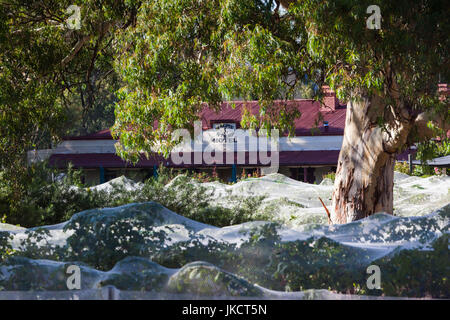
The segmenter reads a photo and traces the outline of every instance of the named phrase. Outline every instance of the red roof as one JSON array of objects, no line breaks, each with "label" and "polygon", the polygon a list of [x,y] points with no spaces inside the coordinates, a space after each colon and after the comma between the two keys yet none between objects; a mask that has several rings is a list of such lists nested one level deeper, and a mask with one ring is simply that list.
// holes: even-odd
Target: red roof
[{"label": "red roof", "polygon": [[[298,136],[312,135],[312,129],[316,127],[320,130],[320,135],[343,135],[345,124],[346,110],[346,106],[340,106],[334,110],[322,110],[319,102],[311,99],[290,100],[286,103],[290,107],[296,106],[301,113],[301,117],[294,121],[295,127],[295,135]],[[247,108],[253,115],[257,115],[259,111],[259,106],[258,101],[237,101],[233,102],[225,102],[219,112],[208,108],[203,109],[200,115],[202,122],[203,128],[212,128],[212,123],[221,121],[225,122],[228,121],[238,123],[240,122],[244,108]],[[318,127],[315,123],[319,118],[319,113],[322,114],[323,120],[318,123]],[[328,130],[322,125],[324,121],[328,121]],[[281,103],[281,101],[274,101],[275,105]],[[235,108],[231,107],[235,103]]]},{"label": "red roof", "polygon": [[94,133],[90,134],[81,136],[69,137],[65,137],[64,140],[111,140],[113,139],[111,133],[109,129],[107,129]]},{"label": "red roof", "polygon": [[[334,110],[327,110],[321,109],[320,102],[309,99],[303,99],[299,100],[291,100],[286,102],[289,107],[297,107],[302,116],[294,121],[295,127],[295,136],[301,136],[318,135],[318,131],[312,132],[312,129],[316,127],[320,130],[320,135],[343,135],[345,124],[346,110],[346,106],[339,106]],[[234,102],[224,102],[220,111],[216,112],[215,110],[211,109],[206,106],[199,115],[204,129],[211,129],[214,122],[231,122],[240,123],[244,107],[248,109],[254,115],[259,114],[259,106],[258,101],[236,101]],[[64,138],[66,140],[111,140],[112,138],[109,128],[92,134],[81,136]],[[318,123],[318,127],[315,123],[319,118],[320,112],[324,120]],[[323,121],[328,121],[328,130],[323,125]],[[282,101],[274,101],[275,104],[280,104]],[[235,103],[235,108],[231,107]]]},{"label": "red roof", "polygon": [[[289,108],[296,107],[301,113],[301,117],[295,120],[295,135],[299,136],[310,135],[343,135],[345,123],[346,106],[338,106],[333,110],[324,109],[318,101],[307,99],[286,101],[275,101],[274,104],[286,103]],[[208,164],[204,163],[195,165],[177,165],[159,155],[154,155],[149,159],[144,158],[134,166],[112,153],[91,153],[87,154],[53,154],[49,160],[51,165],[61,168],[66,168],[71,161],[75,168],[97,168],[101,166],[105,168],[116,168],[129,167],[150,168],[161,163],[170,167],[185,167],[230,166],[230,164]],[[254,115],[259,114],[259,105],[257,101],[236,101],[223,103],[221,110],[217,112],[206,106],[199,115],[204,129],[211,129],[214,122],[233,122],[239,124],[245,107]],[[316,165],[336,165],[340,151],[334,151],[284,151],[279,153],[279,166]],[[83,136],[65,138],[67,140],[112,140],[110,130],[103,130],[96,133]],[[260,162],[254,164],[249,162],[249,152],[246,153],[244,166],[263,166]],[[319,118],[320,112],[323,119],[317,124],[320,132],[310,130],[316,127],[316,123]],[[323,121],[329,121],[327,130],[323,125]],[[237,156],[235,152],[234,161],[237,165]],[[194,163],[193,153],[191,155],[191,163]]]}]

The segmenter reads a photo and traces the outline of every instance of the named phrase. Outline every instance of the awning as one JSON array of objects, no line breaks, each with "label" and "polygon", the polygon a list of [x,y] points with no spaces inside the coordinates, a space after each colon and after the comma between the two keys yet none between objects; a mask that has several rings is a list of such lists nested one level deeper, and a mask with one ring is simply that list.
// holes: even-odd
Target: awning
[{"label": "awning", "polygon": [[[426,165],[436,167],[450,167],[450,156],[443,156],[445,157],[440,157],[429,160],[425,163]],[[422,165],[421,161],[417,160],[413,160],[412,163],[415,165]]]},{"label": "awning", "polygon": [[[75,168],[97,168],[101,167],[106,168],[152,168],[163,163],[166,167],[181,168],[210,167],[231,167],[234,163],[238,166],[270,166],[271,163],[261,162],[258,153],[252,154],[248,152],[245,153],[244,161],[238,161],[238,157],[236,152],[230,155],[223,154],[223,160],[215,163],[207,163],[199,154],[189,153],[190,163],[176,164],[170,158],[166,159],[159,155],[154,154],[150,159],[143,158],[135,165],[125,161],[115,154],[111,153],[63,154],[52,154],[49,160],[50,165],[61,169],[66,168],[71,162]],[[325,150],[323,151],[284,151],[279,153],[279,166],[310,166],[325,165],[336,166],[339,155],[339,150]],[[193,160],[202,159],[201,163]],[[268,157],[271,156],[269,151]]]}]

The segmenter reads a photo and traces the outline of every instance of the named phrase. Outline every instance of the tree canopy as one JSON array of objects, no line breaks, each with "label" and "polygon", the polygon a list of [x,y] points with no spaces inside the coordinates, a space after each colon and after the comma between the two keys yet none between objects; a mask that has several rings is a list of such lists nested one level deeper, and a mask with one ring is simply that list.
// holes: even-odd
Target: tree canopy
[{"label": "tree canopy", "polygon": [[[274,97],[288,98],[300,81],[287,81],[289,75],[295,75],[297,80],[305,76],[320,85],[325,82],[335,89],[339,98],[347,100],[363,95],[376,95],[383,101],[384,110],[376,110],[377,123],[384,128],[387,135],[391,134],[393,122],[385,121],[394,114],[404,117],[396,122],[399,127],[403,120],[424,128],[429,119],[438,119],[441,126],[449,119],[448,105],[439,101],[437,91],[438,81],[449,78],[449,8],[445,1],[431,0],[411,1],[361,1],[357,0],[317,1],[281,1],[285,6],[284,10],[277,1],[215,0],[211,1],[189,0],[175,1],[163,0],[142,2],[134,24],[119,34],[120,53],[115,68],[126,83],[120,91],[113,131],[121,140],[120,155],[136,160],[140,150],[149,151],[159,142],[166,144],[173,129],[188,127],[196,118],[204,102],[217,109],[221,101],[239,97],[260,100],[259,127],[286,127],[298,114],[273,103]],[[366,29],[367,7],[374,4],[380,6],[382,19],[381,30]],[[412,143],[418,139],[417,130],[410,130],[408,141]],[[157,119],[157,128],[152,126]]]},{"label": "tree canopy", "polygon": [[[113,132],[122,140],[121,156],[136,159],[138,150],[148,151],[161,141],[167,144],[173,129],[191,126],[204,102],[217,109],[222,101],[237,97],[260,101],[260,114],[254,122],[259,127],[289,128],[289,124],[299,113],[271,102],[276,98],[290,99],[305,77],[320,85],[325,82],[333,87],[341,99],[347,100],[361,93],[379,95],[385,102],[386,108],[394,108],[407,117],[416,118],[425,111],[432,114],[418,120],[440,118],[441,122],[448,119],[448,106],[438,101],[437,84],[449,78],[449,8],[444,1],[435,0],[407,1],[364,1],[338,0],[334,1],[216,0],[210,1],[192,0],[120,1],[74,1],[80,8],[80,30],[68,29],[67,22],[71,1],[10,1],[2,1],[0,8],[0,62],[0,94],[2,142],[0,147],[4,160],[43,141],[47,143],[67,132],[64,119],[73,119],[74,110],[78,110],[82,118],[80,126],[86,129],[89,112],[105,116],[104,107],[118,101]],[[374,4],[380,6],[382,21],[381,30],[366,29],[367,7]],[[379,122],[382,126],[386,116],[379,111]],[[151,126],[158,120],[158,129]]]},{"label": "tree canopy", "polygon": [[0,2],[0,167],[11,175],[11,182],[19,187],[21,174],[25,172],[26,151],[35,148],[48,148],[63,136],[75,132],[84,133],[91,129],[97,129],[106,123],[111,125],[114,121],[112,116],[104,120],[89,121],[96,115],[106,115],[107,105],[113,106],[115,99],[115,92],[119,87],[120,83],[113,67],[115,49],[114,42],[114,33],[117,29],[124,28],[132,22],[135,8],[133,2],[113,1],[77,1],[80,11],[80,29],[71,27],[68,23],[73,11],[67,10],[73,1],[23,1],[9,0]]}]

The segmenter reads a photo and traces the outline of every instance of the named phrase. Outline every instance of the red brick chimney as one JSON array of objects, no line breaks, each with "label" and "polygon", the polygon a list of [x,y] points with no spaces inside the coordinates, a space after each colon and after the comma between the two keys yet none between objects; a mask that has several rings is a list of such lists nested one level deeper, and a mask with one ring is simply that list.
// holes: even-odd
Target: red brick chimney
[{"label": "red brick chimney", "polygon": [[[339,100],[338,100],[334,91],[328,86],[324,85],[322,88],[324,95],[321,105],[321,111],[334,111],[340,104]],[[438,85],[438,91],[440,94],[440,99],[441,101],[445,100],[446,97],[450,96],[450,89],[449,84],[443,83],[439,84]]]},{"label": "red brick chimney", "polygon": [[[448,84],[446,83],[441,83],[437,85],[439,86],[438,87],[439,98],[442,102],[443,101],[448,97],[450,96],[450,89]],[[447,130],[446,136],[448,137],[446,138],[450,138],[450,130]]]},{"label": "red brick chimney", "polygon": [[322,88],[324,95],[321,105],[320,111],[334,111],[340,105],[335,93],[329,86],[324,85]]},{"label": "red brick chimney", "polygon": [[450,89],[448,85],[449,84],[440,83],[442,84],[438,84],[438,91],[440,98],[441,101],[445,100],[450,94]]}]

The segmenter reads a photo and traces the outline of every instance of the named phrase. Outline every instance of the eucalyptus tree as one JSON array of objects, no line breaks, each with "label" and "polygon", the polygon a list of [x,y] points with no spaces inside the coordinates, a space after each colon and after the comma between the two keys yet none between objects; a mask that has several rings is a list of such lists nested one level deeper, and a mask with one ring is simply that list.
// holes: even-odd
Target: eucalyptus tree
[{"label": "eucalyptus tree", "polygon": [[27,186],[21,181],[26,171],[26,151],[33,148],[49,148],[52,142],[58,141],[72,125],[69,121],[78,121],[73,115],[77,113],[81,115],[79,122],[82,127],[92,110],[103,103],[105,97],[113,102],[107,89],[111,86],[115,91],[114,68],[114,32],[131,24],[139,3],[110,0],[106,1],[14,0],[1,0],[0,5],[0,170],[4,170],[18,200],[21,196],[21,190]]},{"label": "eucalyptus tree", "polygon": [[[449,5],[443,0],[394,1],[382,0],[291,1],[235,0],[154,0],[142,2],[134,24],[119,34],[120,53],[116,61],[116,67],[126,84],[120,91],[113,131],[120,140],[119,154],[126,159],[137,160],[141,152],[151,152],[155,148],[167,154],[173,144],[171,137],[174,129],[187,127],[196,119],[204,103],[219,110],[222,101],[236,97],[247,99],[257,98],[260,103],[259,114],[245,119],[244,124],[262,128],[277,127],[288,130],[299,113],[283,104],[272,104],[274,98],[282,95],[285,100],[291,98],[300,81],[286,81],[306,76],[320,85],[326,83],[334,89],[341,100],[348,101],[347,116],[343,145],[340,153],[333,196],[333,222],[342,223],[365,217],[379,211],[393,213],[393,170],[396,155],[410,145],[437,133],[436,128],[445,129],[449,122],[448,100],[440,102],[436,88],[440,79],[449,79]],[[368,20],[373,12],[367,10],[370,5],[378,5],[381,25],[377,28],[369,28]]]}]

